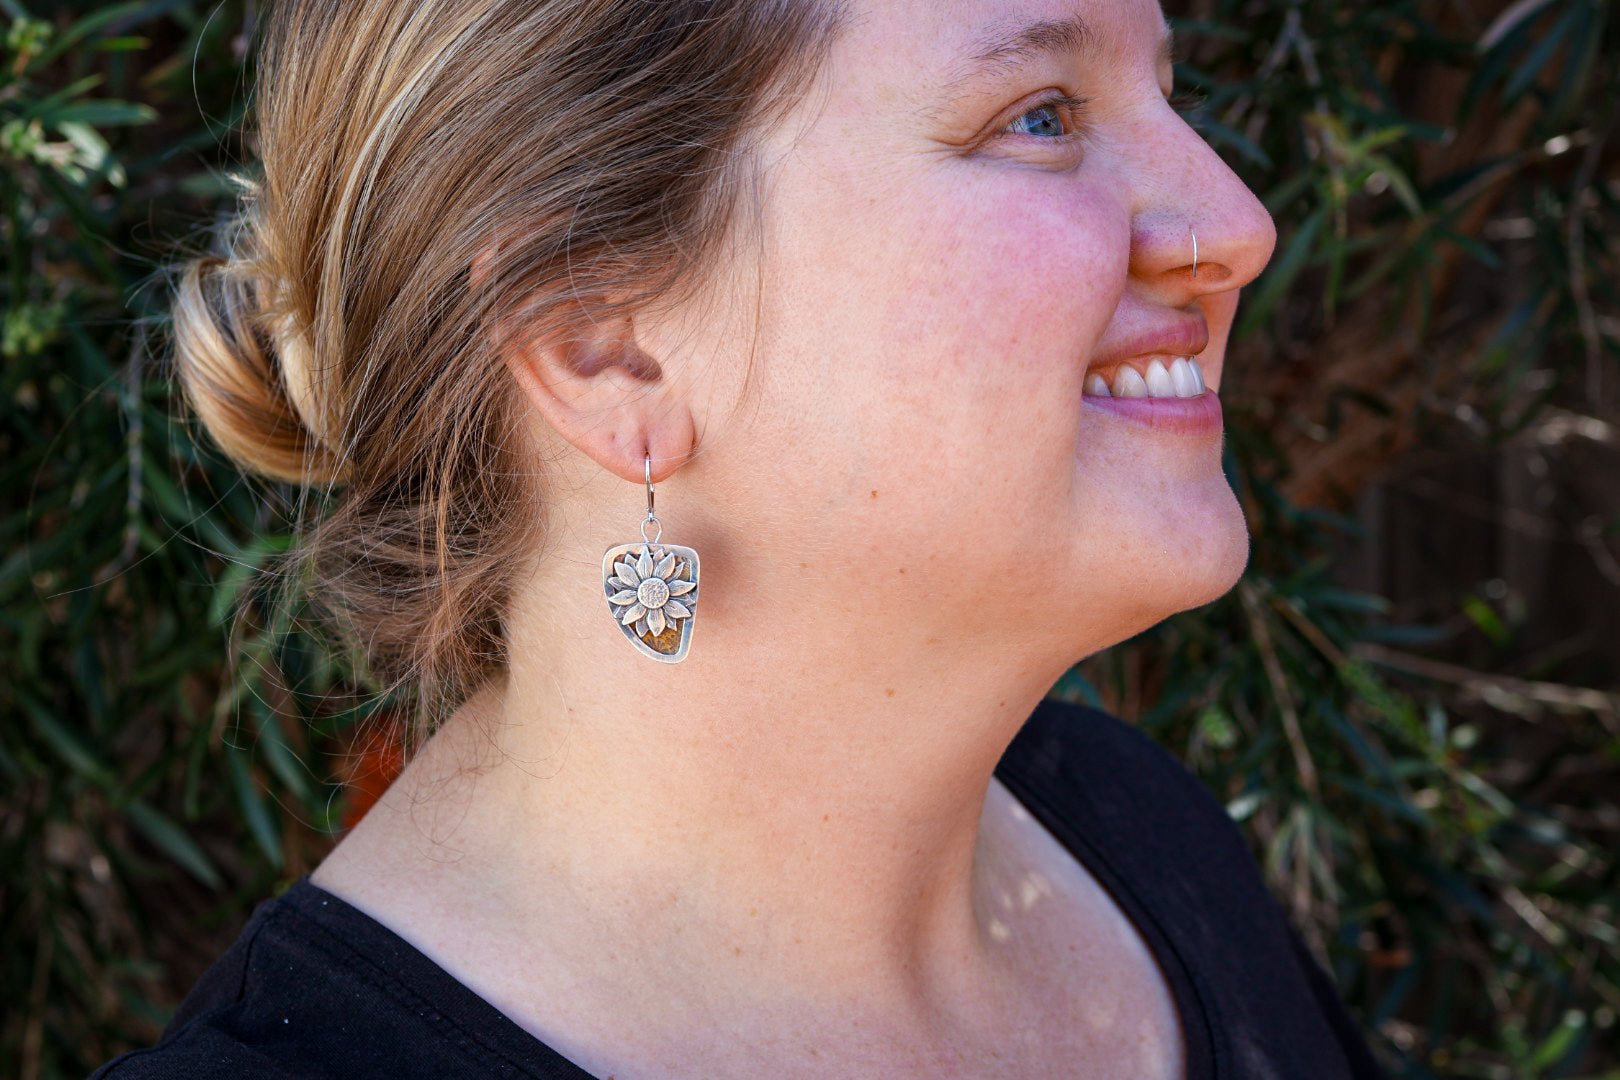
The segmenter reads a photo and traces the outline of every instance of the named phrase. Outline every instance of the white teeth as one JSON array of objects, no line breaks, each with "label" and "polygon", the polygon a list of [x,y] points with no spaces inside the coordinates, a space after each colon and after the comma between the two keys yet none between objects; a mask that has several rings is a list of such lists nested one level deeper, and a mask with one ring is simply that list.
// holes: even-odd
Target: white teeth
[{"label": "white teeth", "polygon": [[1192,397],[1202,392],[1202,387],[1190,364],[1189,358],[1177,357],[1171,366],[1169,372],[1177,397]]},{"label": "white teeth", "polygon": [[1115,397],[1144,397],[1149,396],[1148,386],[1142,375],[1133,368],[1123,364],[1116,373],[1112,389]]},{"label": "white teeth", "polygon": [[1148,396],[1161,398],[1178,396],[1173,382],[1167,369],[1159,359],[1153,359],[1149,364],[1146,371],[1146,383]]},{"label": "white teeth", "polygon": [[1115,370],[1112,387],[1100,373],[1094,372],[1086,376],[1083,388],[1085,394],[1096,396],[1169,398],[1191,398],[1203,394],[1207,388],[1198,360],[1190,357],[1175,357],[1168,366],[1159,358],[1150,359],[1144,373],[1128,364],[1122,364]]}]

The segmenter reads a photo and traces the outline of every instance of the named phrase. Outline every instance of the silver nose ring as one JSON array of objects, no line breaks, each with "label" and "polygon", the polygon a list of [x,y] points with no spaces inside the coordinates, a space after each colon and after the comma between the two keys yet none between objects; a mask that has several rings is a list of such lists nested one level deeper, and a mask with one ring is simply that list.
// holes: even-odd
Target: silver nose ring
[{"label": "silver nose ring", "polygon": [[1198,248],[1196,236],[1196,232],[1190,229],[1192,240],[1192,276],[1196,279],[1198,264]]}]

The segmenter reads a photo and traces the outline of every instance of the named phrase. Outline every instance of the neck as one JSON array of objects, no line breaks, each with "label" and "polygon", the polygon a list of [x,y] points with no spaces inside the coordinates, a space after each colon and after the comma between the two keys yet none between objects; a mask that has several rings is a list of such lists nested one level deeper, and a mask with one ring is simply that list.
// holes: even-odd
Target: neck
[{"label": "neck", "polygon": [[[993,771],[1006,746],[1065,665],[1009,667],[1008,659],[1028,652],[964,642],[958,654],[936,641],[877,643],[871,633],[824,634],[813,648],[790,629],[767,637],[723,617],[723,589],[705,597],[692,654],[678,666],[643,659],[611,629],[605,603],[579,584],[525,590],[550,602],[519,603],[508,626],[512,660],[503,685],[487,689],[447,722],[334,858],[350,847],[360,876],[323,866],[316,879],[372,909],[406,905],[391,889],[454,897],[468,936],[482,923],[507,941],[547,942],[536,964],[601,969],[605,951],[636,958],[637,979],[653,971],[689,998],[724,984],[728,998],[834,1007],[841,1002],[911,1015],[948,1016],[1013,969],[1004,899],[1030,878],[1028,823],[1008,824],[1007,797],[991,784]],[[474,942],[441,941],[441,953],[464,955]],[[355,897],[368,874],[381,892]],[[402,837],[417,855],[399,859]]]}]

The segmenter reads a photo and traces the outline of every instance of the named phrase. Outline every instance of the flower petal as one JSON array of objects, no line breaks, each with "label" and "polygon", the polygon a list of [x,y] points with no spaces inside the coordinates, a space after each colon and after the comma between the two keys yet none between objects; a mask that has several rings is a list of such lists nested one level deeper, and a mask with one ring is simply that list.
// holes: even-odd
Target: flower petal
[{"label": "flower petal", "polygon": [[642,636],[648,634],[648,628],[646,618],[640,618],[634,623],[633,630],[638,636]]},{"label": "flower petal", "polygon": [[620,620],[623,624],[628,625],[633,622],[644,617],[647,609],[637,602],[628,609]]},{"label": "flower petal", "polygon": [[654,608],[647,611],[647,624],[653,635],[658,636],[664,632],[666,625],[666,620],[662,608]]},{"label": "flower petal", "polygon": [[674,553],[668,553],[657,564],[654,571],[661,579],[668,580],[674,571],[676,559]]},{"label": "flower petal", "polygon": [[673,596],[679,596],[690,592],[696,588],[696,583],[691,581],[677,580],[673,580],[668,583],[669,592]]},{"label": "flower petal", "polygon": [[618,579],[629,587],[634,588],[640,583],[641,577],[636,571],[632,560],[628,559],[615,565],[615,569]]},{"label": "flower petal", "polygon": [[690,617],[692,613],[690,608],[678,601],[672,599],[666,602],[662,610],[667,618],[671,620]]},{"label": "flower petal", "polygon": [[632,589],[622,589],[608,598],[610,603],[617,605],[629,605],[637,602],[637,592]]},{"label": "flower petal", "polygon": [[652,574],[653,563],[645,547],[643,551],[637,558],[635,564],[635,568],[640,578],[644,579]]}]

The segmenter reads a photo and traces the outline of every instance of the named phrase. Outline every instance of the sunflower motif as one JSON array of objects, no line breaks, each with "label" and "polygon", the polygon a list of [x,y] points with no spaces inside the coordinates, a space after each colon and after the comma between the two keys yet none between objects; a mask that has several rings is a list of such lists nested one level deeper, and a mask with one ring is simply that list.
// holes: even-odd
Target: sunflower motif
[{"label": "sunflower motif", "polygon": [[639,555],[627,554],[613,564],[613,572],[606,583],[611,592],[608,598],[613,614],[623,625],[631,627],[638,636],[650,635],[656,638],[680,619],[691,618],[695,604],[695,582],[677,576],[678,571],[686,568],[685,560],[678,560],[674,553],[653,545],[643,545]]}]

